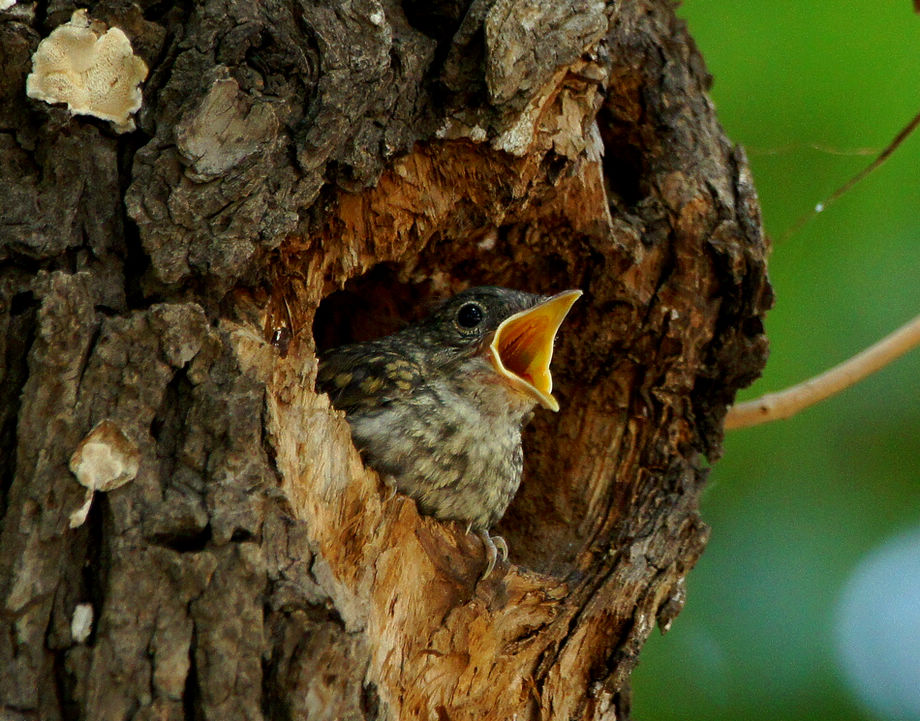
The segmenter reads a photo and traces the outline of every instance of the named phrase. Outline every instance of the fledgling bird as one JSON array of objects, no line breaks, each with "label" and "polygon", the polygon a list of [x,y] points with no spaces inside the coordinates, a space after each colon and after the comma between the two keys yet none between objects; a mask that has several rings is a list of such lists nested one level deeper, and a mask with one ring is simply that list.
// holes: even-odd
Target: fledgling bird
[{"label": "fledgling bird", "polygon": [[316,388],[329,394],[333,407],[345,411],[355,444],[368,464],[403,493],[415,499],[421,513],[465,524],[479,535],[485,545],[487,562],[482,579],[493,570],[499,548],[506,559],[508,546],[500,536],[490,537],[488,530],[501,518],[519,486],[523,467],[522,430],[537,404],[557,412],[549,368],[556,332],[581,290],[571,290],[547,297],[499,287],[485,286],[468,289],[443,302],[431,316],[394,334],[375,340],[343,346],[326,353],[320,362]]}]

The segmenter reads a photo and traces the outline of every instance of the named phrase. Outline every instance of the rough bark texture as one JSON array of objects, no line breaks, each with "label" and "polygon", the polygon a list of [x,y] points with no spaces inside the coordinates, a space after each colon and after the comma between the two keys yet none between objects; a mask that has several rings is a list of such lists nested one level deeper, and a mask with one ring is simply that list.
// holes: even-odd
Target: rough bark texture
[{"label": "rough bark texture", "polygon": [[[0,375],[0,511],[0,706],[8,719],[609,719],[629,717],[629,675],[656,621],[666,628],[684,603],[683,581],[704,547],[708,530],[696,510],[709,459],[718,457],[725,404],[760,371],[767,350],[760,321],[771,300],[758,204],[743,154],[724,137],[705,92],[709,79],[690,37],[665,0],[403,0],[334,2],[209,0],[177,5],[119,0],[90,3],[89,16],[122,28],[150,68],[136,133],[117,136],[106,123],[25,98],[25,81],[36,44],[75,9],[68,0],[19,5],[0,13]],[[578,286],[587,293],[566,323],[554,364],[560,414],[539,413],[527,433],[525,483],[498,530],[509,542],[512,558],[481,583],[482,546],[462,529],[419,516],[412,501],[389,493],[354,451],[345,421],[313,387],[318,349],[384,332],[418,315],[432,298],[474,283],[497,283],[545,293]],[[70,527],[86,492],[69,468],[71,454],[104,419],[132,456],[140,459],[136,476],[120,488],[95,494],[85,523]]]}]

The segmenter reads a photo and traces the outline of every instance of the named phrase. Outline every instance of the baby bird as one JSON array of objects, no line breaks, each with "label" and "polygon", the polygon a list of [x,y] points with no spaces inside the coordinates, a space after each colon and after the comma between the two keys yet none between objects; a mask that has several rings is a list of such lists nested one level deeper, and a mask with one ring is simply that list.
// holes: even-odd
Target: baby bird
[{"label": "baby bird", "polygon": [[485,286],[467,289],[442,303],[431,316],[394,334],[375,340],[343,346],[326,353],[320,362],[317,389],[329,394],[333,407],[345,411],[355,444],[368,464],[403,493],[416,500],[420,513],[465,524],[482,539],[486,552],[485,579],[493,570],[499,550],[507,559],[507,545],[500,536],[491,537],[488,530],[501,518],[519,486],[523,467],[522,430],[537,404],[558,412],[549,368],[556,332],[574,302],[583,294],[577,289],[547,297],[499,287]]}]

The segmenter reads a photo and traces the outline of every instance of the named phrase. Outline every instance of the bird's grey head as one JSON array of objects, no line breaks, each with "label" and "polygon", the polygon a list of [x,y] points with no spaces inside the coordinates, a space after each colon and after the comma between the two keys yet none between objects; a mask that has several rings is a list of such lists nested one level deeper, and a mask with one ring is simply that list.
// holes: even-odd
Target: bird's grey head
[{"label": "bird's grey head", "polygon": [[552,381],[549,368],[556,333],[570,307],[582,293],[578,290],[572,290],[548,297],[500,287],[482,286],[466,290],[446,301],[413,332],[416,339],[430,348],[433,365],[448,373],[464,367],[467,373],[476,373],[483,370],[507,387],[510,392],[528,397],[551,410],[558,410],[559,406],[552,394]]},{"label": "bird's grey head", "polygon": [[546,297],[512,289],[490,286],[481,286],[465,290],[443,302],[419,325],[419,333],[434,347],[452,351],[451,356],[474,354],[506,318],[533,307]]}]

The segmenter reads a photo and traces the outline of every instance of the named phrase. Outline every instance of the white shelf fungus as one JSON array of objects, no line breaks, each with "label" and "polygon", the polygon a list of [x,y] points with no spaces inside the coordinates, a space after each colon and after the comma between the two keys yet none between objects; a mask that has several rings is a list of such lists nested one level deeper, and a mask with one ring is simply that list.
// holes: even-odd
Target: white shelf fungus
[{"label": "white shelf fungus", "polygon": [[74,642],[79,643],[84,643],[89,637],[92,631],[93,613],[93,608],[91,604],[87,603],[82,603],[75,606],[71,622],[71,635]]},{"label": "white shelf fungus", "polygon": [[140,451],[116,424],[106,419],[97,424],[92,430],[80,443],[70,459],[69,467],[79,483],[87,489],[83,505],[70,515],[70,527],[75,528],[83,524],[89,512],[94,493],[114,490],[134,479],[138,472],[140,461]]},{"label": "white shelf fungus", "polygon": [[103,23],[89,20],[85,8],[74,12],[70,21],[56,28],[41,42],[32,58],[33,68],[27,79],[26,90],[28,96],[51,104],[65,103],[73,114],[91,115],[112,122],[119,133],[134,130],[135,126],[132,116],[142,105],[142,95],[138,86],[146,78],[148,70],[146,64],[134,54],[130,41],[123,31],[115,27],[107,29]]}]

